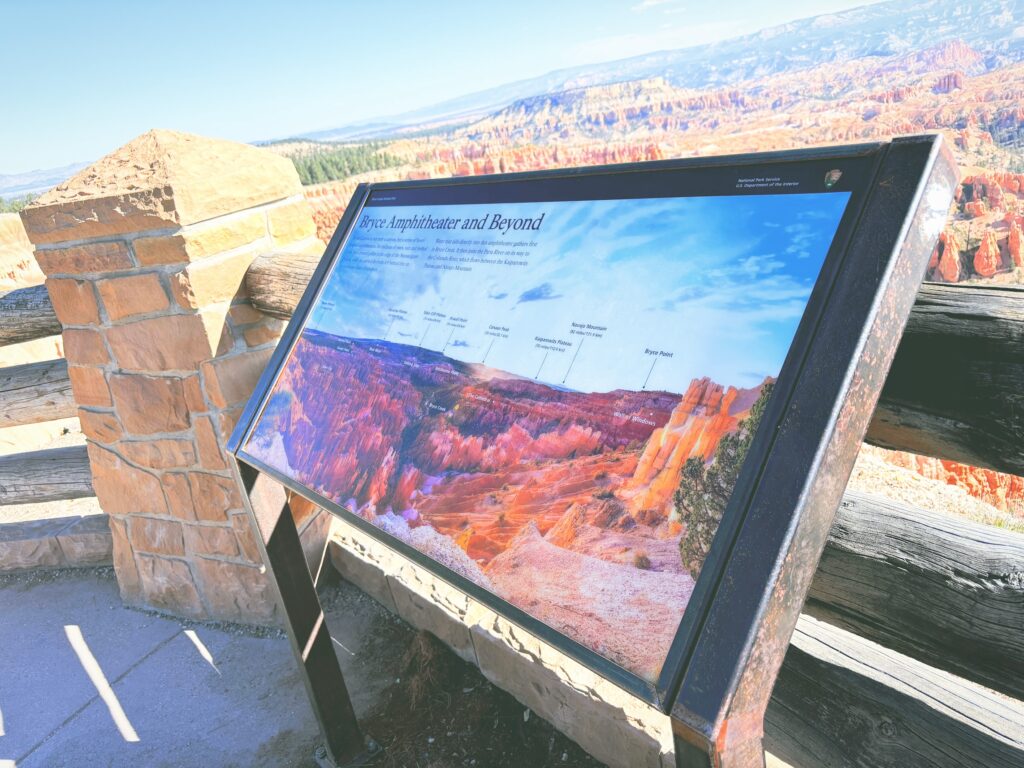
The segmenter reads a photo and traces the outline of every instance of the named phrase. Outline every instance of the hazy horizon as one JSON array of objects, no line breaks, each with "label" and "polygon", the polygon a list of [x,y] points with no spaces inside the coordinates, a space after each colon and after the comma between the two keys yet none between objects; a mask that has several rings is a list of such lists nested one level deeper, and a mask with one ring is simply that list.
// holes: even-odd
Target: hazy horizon
[{"label": "hazy horizon", "polygon": [[[490,10],[459,0],[441,11],[414,3],[347,5],[307,0],[292,6],[286,16],[270,5],[225,3],[214,7],[185,2],[174,6],[127,6],[114,2],[2,6],[5,22],[0,29],[0,58],[10,73],[29,62],[32,76],[10,79],[5,99],[9,116],[0,145],[0,176],[28,174],[93,161],[151,128],[159,127],[248,142],[278,139],[380,119],[567,69],[729,39],[793,21],[874,4],[860,0],[800,0],[780,8],[743,0],[708,7],[683,0],[625,0],[594,5],[575,0],[552,7],[535,0],[526,0],[512,9]],[[382,56],[381,37],[400,55]],[[324,30],[340,30],[332,39]]]}]

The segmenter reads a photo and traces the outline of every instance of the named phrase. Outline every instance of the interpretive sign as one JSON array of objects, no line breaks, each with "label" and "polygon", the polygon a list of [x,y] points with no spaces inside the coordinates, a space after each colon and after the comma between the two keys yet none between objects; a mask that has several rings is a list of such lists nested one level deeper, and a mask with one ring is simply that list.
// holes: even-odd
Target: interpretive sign
[{"label": "interpretive sign", "polygon": [[[771,609],[778,611],[771,655],[764,658],[764,704],[916,288],[952,195],[953,173],[934,138],[806,152],[360,187],[232,441],[238,459],[351,521],[627,689],[675,713],[684,741],[710,753]],[[759,744],[760,720],[753,732],[732,739]]]}]

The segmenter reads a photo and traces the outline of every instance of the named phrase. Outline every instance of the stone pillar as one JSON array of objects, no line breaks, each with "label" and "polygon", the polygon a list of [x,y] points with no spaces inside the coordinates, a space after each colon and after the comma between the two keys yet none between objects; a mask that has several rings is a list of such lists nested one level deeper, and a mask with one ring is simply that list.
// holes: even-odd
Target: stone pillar
[{"label": "stone pillar", "polygon": [[227,464],[223,447],[284,326],[252,309],[244,293],[244,275],[254,256],[269,251],[322,249],[295,170],[287,159],[251,146],[166,131],[151,131],[102,159],[36,201],[21,214],[64,334],[69,373],[88,447],[99,505],[110,515],[117,577],[124,601],[191,617],[266,623],[275,621],[275,602],[263,570],[255,538]]}]

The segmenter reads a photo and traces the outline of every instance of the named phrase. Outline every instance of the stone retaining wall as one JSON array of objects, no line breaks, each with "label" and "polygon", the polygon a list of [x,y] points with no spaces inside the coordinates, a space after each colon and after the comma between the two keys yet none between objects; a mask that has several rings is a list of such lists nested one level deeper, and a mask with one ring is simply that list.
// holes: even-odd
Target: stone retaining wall
[{"label": "stone retaining wall", "polygon": [[331,561],[343,577],[416,627],[433,633],[464,659],[476,665],[489,680],[511,694],[611,768],[671,768],[675,765],[670,722],[666,715],[629,694],[425,570],[348,523],[336,519],[329,549]]}]

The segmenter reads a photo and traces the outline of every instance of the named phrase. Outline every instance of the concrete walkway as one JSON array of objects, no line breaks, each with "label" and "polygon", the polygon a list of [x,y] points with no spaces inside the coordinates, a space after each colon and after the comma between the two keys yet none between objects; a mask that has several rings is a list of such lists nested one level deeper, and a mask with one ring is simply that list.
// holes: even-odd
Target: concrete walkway
[{"label": "concrete walkway", "polygon": [[[314,766],[312,754],[319,735],[284,634],[223,625],[193,624],[123,607],[111,569],[6,576],[0,580],[0,768],[35,768],[125,766]],[[367,713],[394,674],[388,656],[364,651],[383,635],[395,642],[398,656],[412,630],[353,587],[343,584],[330,588],[324,599],[328,623],[359,715]]]}]

